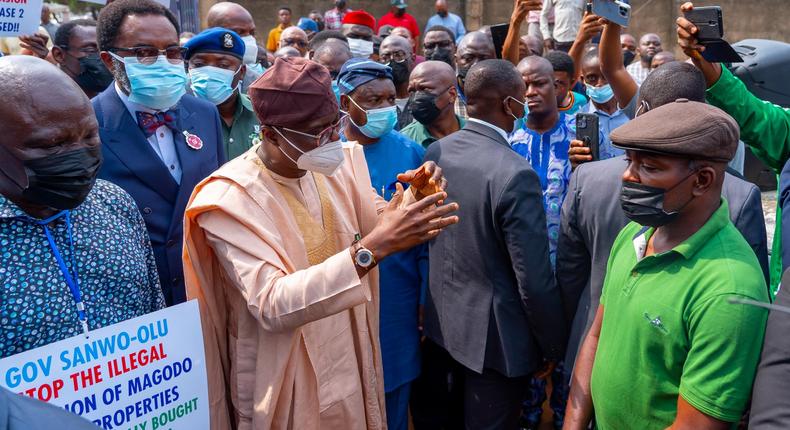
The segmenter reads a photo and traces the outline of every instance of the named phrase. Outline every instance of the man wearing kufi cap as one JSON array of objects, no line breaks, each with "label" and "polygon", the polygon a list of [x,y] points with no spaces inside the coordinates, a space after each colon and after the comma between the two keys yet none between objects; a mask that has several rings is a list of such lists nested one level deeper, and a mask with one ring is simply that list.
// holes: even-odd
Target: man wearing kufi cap
[{"label": "man wearing kufi cap", "polygon": [[240,87],[246,75],[247,67],[242,63],[247,48],[242,38],[232,30],[217,27],[205,30],[192,38],[184,45],[186,49],[185,60],[187,61],[191,88],[194,95],[216,105],[221,118],[224,151],[227,159],[232,159],[246,152],[251,146],[259,130],[259,124],[248,95],[240,93]]},{"label": "man wearing kufi cap", "polygon": [[377,429],[386,427],[381,358],[378,341],[379,282],[376,265],[388,256],[436,237],[442,229],[457,222],[457,217],[448,216],[458,205],[436,205],[446,197],[441,169],[431,162],[397,176],[400,182],[412,185],[405,192],[401,183],[389,204],[373,192],[362,148],[355,144],[341,145],[338,139],[339,113],[329,74],[323,66],[301,58],[280,58],[250,89],[250,98],[262,126],[259,144],[225,165],[196,187],[185,216],[185,275],[189,297],[199,299],[207,361],[211,429]]},{"label": "man wearing kufi cap", "polygon": [[577,359],[568,410],[579,409],[585,413],[566,414],[565,428],[586,429],[594,407],[597,428],[728,428],[740,419],[748,401],[759,357],[767,315],[766,309],[729,303],[733,298],[768,302],[768,290],[755,254],[729,219],[727,201],[720,196],[727,163],[735,153],[739,135],[738,125],[726,113],[710,105],[681,99],[645,113],[611,133],[611,141],[628,153],[620,198],[622,209],[631,222],[620,232],[612,248],[598,312]]},{"label": "man wearing kufi cap", "polygon": [[366,59],[370,57],[374,51],[374,33],[376,25],[376,20],[372,15],[363,10],[358,10],[347,13],[342,22],[342,34],[348,38],[349,47],[354,57]]}]

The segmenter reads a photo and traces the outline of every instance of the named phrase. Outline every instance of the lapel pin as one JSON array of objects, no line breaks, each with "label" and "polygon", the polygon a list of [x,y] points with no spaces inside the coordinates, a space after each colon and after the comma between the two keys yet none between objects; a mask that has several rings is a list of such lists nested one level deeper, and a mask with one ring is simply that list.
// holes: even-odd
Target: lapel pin
[{"label": "lapel pin", "polygon": [[203,147],[203,143],[200,137],[194,134],[192,134],[187,131],[183,131],[183,134],[186,140],[187,145],[194,150],[198,150]]}]

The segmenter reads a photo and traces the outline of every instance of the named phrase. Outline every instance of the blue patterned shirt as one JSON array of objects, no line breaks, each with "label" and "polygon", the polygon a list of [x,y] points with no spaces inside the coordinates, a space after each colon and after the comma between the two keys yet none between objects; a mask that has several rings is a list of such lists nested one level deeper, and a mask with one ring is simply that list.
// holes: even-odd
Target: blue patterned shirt
[{"label": "blue patterned shirt", "polygon": [[[73,248],[79,283],[90,329],[97,329],[164,308],[165,304],[156,269],[153,253],[143,220],[132,198],[119,187],[103,180],[98,180],[84,202],[71,212]],[[0,359],[77,335],[82,332],[73,297],[58,266],[42,227],[12,202],[0,195],[0,330]],[[69,270],[74,271],[71,265],[72,257],[64,216],[49,224],[52,236]]]},{"label": "blue patterned shirt", "polygon": [[571,173],[571,167],[568,154],[570,143],[575,137],[575,117],[560,112],[558,121],[552,129],[542,134],[536,132],[528,128],[524,122],[512,132],[509,140],[514,150],[525,158],[531,165],[538,175],[542,187],[549,242],[549,255],[553,268],[556,260],[556,250],[560,224],[560,213],[562,204],[566,195]]}]

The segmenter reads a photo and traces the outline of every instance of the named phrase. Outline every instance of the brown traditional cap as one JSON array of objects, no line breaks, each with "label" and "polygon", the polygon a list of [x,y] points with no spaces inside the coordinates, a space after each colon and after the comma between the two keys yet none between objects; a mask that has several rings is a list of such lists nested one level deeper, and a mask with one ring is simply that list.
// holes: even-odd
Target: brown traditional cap
[{"label": "brown traditional cap", "polygon": [[296,127],[312,119],[338,113],[338,106],[331,84],[331,78],[326,68],[315,62],[300,58],[277,58],[273,66],[266,70],[249,88],[248,93],[259,121],[263,125]]},{"label": "brown traditional cap", "polygon": [[681,157],[728,162],[732,159],[736,151],[739,137],[739,128],[735,120],[722,110],[710,105],[685,99],[679,99],[674,102],[652,109],[612,131],[610,138],[614,145],[624,149],[653,152]]}]

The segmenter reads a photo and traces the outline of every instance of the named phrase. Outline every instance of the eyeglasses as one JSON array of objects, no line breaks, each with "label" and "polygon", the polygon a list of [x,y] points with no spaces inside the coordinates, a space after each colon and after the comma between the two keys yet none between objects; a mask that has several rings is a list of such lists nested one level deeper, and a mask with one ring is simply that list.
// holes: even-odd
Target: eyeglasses
[{"label": "eyeglasses", "polygon": [[141,64],[150,65],[156,62],[159,55],[164,55],[170,63],[175,64],[183,62],[183,59],[186,49],[178,46],[170,46],[164,50],[160,50],[154,47],[115,48],[110,48],[110,52],[132,52]]},{"label": "eyeglasses", "polygon": [[290,129],[285,127],[278,127],[283,130],[299,135],[313,139],[317,142],[317,146],[321,146],[330,142],[334,134],[339,128],[341,124],[341,117],[338,120],[328,127],[316,135],[311,134],[302,132],[297,130]]},{"label": "eyeglasses", "polygon": [[281,42],[284,46],[291,46],[295,45],[303,48],[307,46],[307,42],[301,39],[282,39]]},{"label": "eyeglasses", "polygon": [[388,63],[392,61],[399,63],[406,61],[409,55],[404,51],[395,51],[388,53],[381,53],[379,58],[381,63]]},{"label": "eyeglasses", "polygon": [[424,43],[424,49],[427,50],[431,50],[439,48],[449,48],[453,45],[451,41],[437,41],[439,42]]}]

